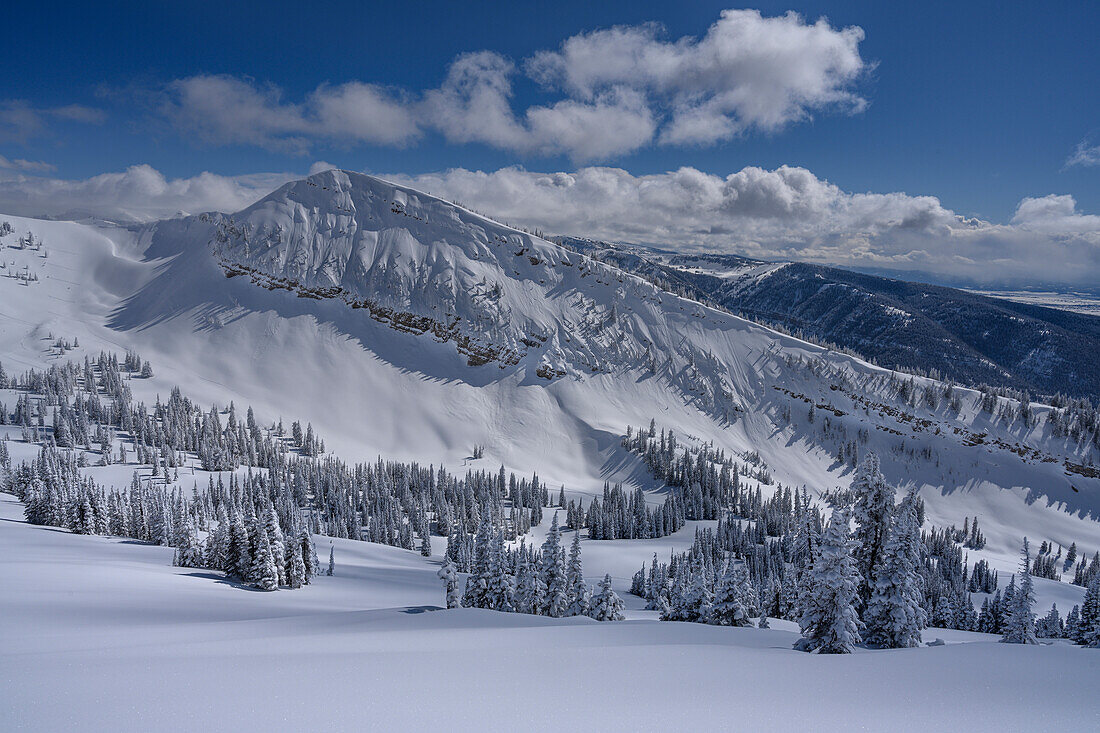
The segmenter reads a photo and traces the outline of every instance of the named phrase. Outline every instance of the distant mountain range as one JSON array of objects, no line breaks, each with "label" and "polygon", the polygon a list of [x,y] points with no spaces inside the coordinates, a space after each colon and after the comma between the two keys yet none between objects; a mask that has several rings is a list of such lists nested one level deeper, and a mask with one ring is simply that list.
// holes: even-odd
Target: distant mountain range
[{"label": "distant mountain range", "polygon": [[1096,399],[1100,392],[1100,317],[995,298],[941,286],[913,283],[831,267],[794,262],[772,263],[730,255],[690,255],[576,238],[560,238],[561,243],[651,279],[681,293],[765,323],[778,324],[812,338],[852,350],[887,367],[933,371],[956,382],[1008,387],[1044,394],[1059,394]]}]

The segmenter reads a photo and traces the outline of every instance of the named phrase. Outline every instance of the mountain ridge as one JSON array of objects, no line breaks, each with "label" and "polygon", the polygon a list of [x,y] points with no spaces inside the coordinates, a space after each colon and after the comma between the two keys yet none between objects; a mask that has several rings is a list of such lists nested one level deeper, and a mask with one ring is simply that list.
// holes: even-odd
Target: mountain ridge
[{"label": "mountain ridge", "polygon": [[561,238],[564,242],[647,277],[674,284],[693,297],[750,318],[800,331],[810,338],[848,348],[884,366],[933,373],[972,386],[985,384],[1051,395],[1058,393],[1094,399],[1100,394],[1100,369],[1091,356],[1100,348],[1100,317],[984,296],[944,286],[922,284],[814,264],[795,262],[772,263],[731,255],[688,255],[572,238]]}]

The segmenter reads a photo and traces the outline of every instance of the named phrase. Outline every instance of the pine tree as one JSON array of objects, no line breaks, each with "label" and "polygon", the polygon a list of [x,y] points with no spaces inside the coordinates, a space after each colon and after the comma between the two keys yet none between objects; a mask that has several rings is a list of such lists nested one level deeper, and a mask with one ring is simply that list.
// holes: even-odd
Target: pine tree
[{"label": "pine tree", "polygon": [[267,535],[261,528],[256,546],[256,554],[254,558],[252,574],[254,586],[269,591],[276,590],[278,586],[278,573]]},{"label": "pine tree", "polygon": [[567,587],[564,563],[564,554],[560,545],[560,532],[557,515],[555,511],[550,529],[541,550],[539,575],[540,591],[545,587],[544,601],[540,602],[540,612],[544,615],[555,617],[563,617],[567,607]]},{"label": "pine tree", "polygon": [[568,605],[565,616],[587,616],[591,608],[590,590],[584,581],[581,555],[580,532],[578,528],[574,532],[567,571]]},{"label": "pine tree", "polygon": [[538,604],[536,596],[536,571],[528,558],[524,557],[519,563],[516,574],[515,584],[514,604],[518,613],[534,614],[538,612]]},{"label": "pine tree", "polygon": [[335,568],[334,557],[334,546],[330,546],[330,553],[326,575],[329,576],[333,576]]},{"label": "pine tree", "polygon": [[474,543],[474,557],[470,575],[467,580],[462,601],[463,607],[486,608],[492,608],[491,602],[489,598],[489,589],[491,581],[492,563],[491,556],[494,533],[490,519],[490,513],[487,508],[482,512],[477,534]]},{"label": "pine tree", "polygon": [[1035,633],[1035,619],[1032,609],[1035,599],[1030,570],[1030,552],[1028,540],[1025,536],[1021,553],[1022,557],[1021,562],[1020,583],[1012,596],[1008,615],[1004,622],[1004,630],[1001,642],[1020,644],[1038,644]]},{"label": "pine tree", "polygon": [[880,470],[879,460],[874,453],[869,453],[857,469],[851,485],[855,500],[853,515],[856,527],[852,535],[855,540],[854,557],[862,579],[859,589],[860,596],[864,604],[870,598],[875,579],[875,570],[882,556],[890,529],[895,489],[887,484]]},{"label": "pine tree", "polygon": [[590,617],[598,621],[619,621],[625,618],[623,614],[624,604],[620,597],[613,591],[611,576],[607,573],[600,584],[600,591],[593,599]]},{"label": "pine tree", "polygon": [[251,574],[252,562],[251,542],[248,528],[242,515],[239,511],[235,511],[233,521],[230,528],[230,548],[228,562],[232,564],[234,575],[244,582],[248,583],[252,582]]},{"label": "pine tree", "polygon": [[1047,615],[1040,619],[1036,623],[1036,634],[1037,638],[1061,638],[1063,633],[1063,623],[1057,608],[1056,603],[1054,603]]},{"label": "pine tree", "polygon": [[864,637],[869,645],[884,648],[902,648],[920,646],[922,630],[926,623],[926,614],[921,604],[923,579],[919,572],[921,559],[921,538],[916,522],[916,491],[910,491],[894,513],[892,525],[880,562],[877,567],[874,587],[863,617],[866,628]]},{"label": "pine tree", "polygon": [[304,575],[304,584],[309,584],[314,576],[318,573],[319,567],[319,563],[316,553],[316,549],[312,538],[308,530],[303,528],[299,534],[298,543],[299,551],[302,558],[305,570]]},{"label": "pine tree", "polygon": [[447,556],[436,576],[445,583],[445,587],[446,609],[453,609],[458,607],[458,593],[457,588],[458,580],[458,576],[454,562]]},{"label": "pine tree", "polygon": [[848,513],[837,506],[832,512],[829,524],[821,538],[819,548],[800,600],[802,610],[800,625],[803,636],[795,648],[816,653],[850,653],[854,645],[860,641],[861,623],[855,610],[860,576],[853,557],[853,541],[850,536]]},{"label": "pine tree", "polygon": [[306,576],[306,566],[299,546],[295,540],[287,539],[284,551],[287,561],[287,574],[288,584],[290,588],[295,589],[300,588],[308,582]]},{"label": "pine tree", "polygon": [[264,526],[278,574],[278,585],[282,586],[287,584],[286,570],[285,541],[278,517],[271,502],[268,502]]},{"label": "pine tree", "polygon": [[504,563],[503,540],[500,533],[495,532],[490,543],[488,568],[486,574],[485,603],[484,607],[504,612],[514,612],[512,576],[507,573]]},{"label": "pine tree", "polygon": [[1100,647],[1100,574],[1094,576],[1089,585],[1082,603],[1080,613],[1080,619],[1077,624],[1075,640],[1084,647]]},{"label": "pine tree", "polygon": [[173,562],[176,566],[188,568],[202,568],[205,564],[202,549],[196,537],[193,523],[188,517],[184,522],[178,538],[178,543]]},{"label": "pine tree", "polygon": [[735,562],[731,559],[727,564],[715,590],[714,601],[707,619],[710,624],[729,626],[751,626],[751,618],[756,610],[756,598],[744,564]]}]

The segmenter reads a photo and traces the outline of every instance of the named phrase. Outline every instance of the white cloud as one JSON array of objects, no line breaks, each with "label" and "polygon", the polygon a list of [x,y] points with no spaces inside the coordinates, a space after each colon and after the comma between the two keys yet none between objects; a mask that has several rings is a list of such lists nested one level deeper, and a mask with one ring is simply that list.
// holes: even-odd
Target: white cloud
[{"label": "white cloud", "polygon": [[89,124],[102,124],[107,118],[102,110],[75,104],[51,108],[36,108],[24,100],[0,100],[0,142],[9,142],[26,143],[29,139],[46,134],[49,130],[49,119],[61,119]]},{"label": "white cloud", "polygon": [[1013,218],[1012,223],[1026,230],[1058,235],[1075,234],[1090,236],[1100,245],[1100,216],[1079,214],[1076,210],[1076,202],[1073,196],[1051,194],[1040,198],[1026,198],[1021,201]]},{"label": "white cloud", "polygon": [[1022,201],[1012,223],[998,224],[961,217],[931,196],[847,192],[802,168],[784,166],[774,170],[749,167],[723,178],[687,167],[664,174],[635,176],[619,168],[593,167],[547,175],[510,167],[490,173],[460,169],[414,176],[385,176],[457,201],[501,219],[551,232],[610,240],[638,242],[684,251],[726,251],[763,258],[793,259],[846,266],[931,274],[942,278],[975,283],[1055,283],[1091,286],[1100,281],[1100,216],[1079,214],[1071,196],[1052,196]]},{"label": "white cloud", "polygon": [[484,51],[461,56],[452,63],[442,87],[425,93],[423,108],[427,122],[452,142],[463,143],[477,142],[524,154],[565,154],[576,160],[594,160],[634,151],[653,139],[656,123],[643,95],[628,89],[612,89],[588,101],[562,100],[551,106],[534,106],[527,109],[523,121],[517,119],[511,107],[513,64],[499,54]]},{"label": "white cloud", "polygon": [[824,19],[808,25],[796,12],[768,19],[755,10],[726,10],[702,39],[684,38],[674,42],[661,40],[659,26],[617,27],[567,38],[558,52],[539,52],[526,64],[533,78],[588,99],[610,86],[626,86],[656,94],[672,118],[661,134],[661,141],[670,144],[710,144],[729,138],[751,127],[771,132],[809,116],[813,110],[834,107],[849,111],[861,111],[867,103],[851,87],[868,66],[857,49],[865,34],[858,26],[836,30]]},{"label": "white cloud", "polygon": [[1087,138],[1079,143],[1076,147],[1073,154],[1070,155],[1066,162],[1066,167],[1081,166],[1091,167],[1092,166],[1100,166],[1100,143],[1094,141]]},{"label": "white cloud", "polygon": [[159,111],[179,129],[207,143],[233,145],[255,145],[269,149],[305,154],[313,140],[324,138],[344,144],[361,143],[402,146],[414,140],[420,133],[414,117],[403,101],[378,86],[356,82],[333,86],[324,85],[314,90],[302,104],[284,102],[281,90],[271,85],[261,86],[249,80],[225,75],[199,75],[171,82],[159,97]]},{"label": "white cloud", "polygon": [[[510,223],[536,227],[548,232],[655,245],[681,251],[725,251],[763,258],[789,259],[855,267],[930,274],[946,280],[993,285],[1046,283],[1090,287],[1100,281],[1100,216],[1079,212],[1072,196],[1058,195],[1023,199],[1010,223],[998,224],[961,217],[933,197],[902,193],[850,193],[802,168],[783,166],[772,171],[752,166],[723,177],[687,167],[661,174],[637,176],[617,167],[583,167],[571,172],[538,173],[514,167],[488,172],[460,169],[417,175],[384,175],[389,179],[456,201]],[[239,211],[297,175],[282,173],[229,177],[205,173],[187,179],[169,179],[146,164],[78,181],[35,176],[0,166],[0,213],[78,217],[89,215],[140,220],[211,210]],[[331,165],[320,160],[310,167],[311,173],[329,169]]]},{"label": "white cloud", "polygon": [[82,218],[90,216],[129,221],[144,221],[173,216],[179,213],[195,213],[212,210],[233,212],[248,206],[286,181],[298,177],[290,174],[261,174],[252,176],[226,177],[204,172],[191,178],[169,179],[149,165],[137,165],[117,173],[106,173],[85,179],[71,180],[17,174],[7,178],[0,170],[0,213],[37,217]]},{"label": "white cloud", "polygon": [[0,154],[0,169],[34,172],[50,172],[56,170],[55,166],[49,163],[41,161],[33,161],[22,159],[9,159]]},{"label": "white cloud", "polygon": [[859,112],[867,103],[852,88],[867,66],[857,50],[864,33],[858,28],[834,29],[823,19],[809,25],[796,13],[767,19],[757,11],[725,11],[701,39],[661,40],[658,26],[618,27],[570,37],[557,50],[537,53],[522,65],[528,75],[551,90],[561,90],[561,98],[516,111],[513,107],[513,80],[518,74],[515,63],[488,49],[457,56],[439,87],[415,92],[399,92],[356,81],[318,87],[300,102],[286,100],[281,89],[235,76],[203,75],[172,81],[159,96],[159,112],[180,130],[204,142],[222,145],[253,145],[305,155],[316,142],[401,146],[413,143],[425,129],[435,129],[452,143],[478,143],[525,155],[565,155],[577,162],[603,160],[635,151],[652,143],[710,145],[752,129],[773,132],[825,108]]}]

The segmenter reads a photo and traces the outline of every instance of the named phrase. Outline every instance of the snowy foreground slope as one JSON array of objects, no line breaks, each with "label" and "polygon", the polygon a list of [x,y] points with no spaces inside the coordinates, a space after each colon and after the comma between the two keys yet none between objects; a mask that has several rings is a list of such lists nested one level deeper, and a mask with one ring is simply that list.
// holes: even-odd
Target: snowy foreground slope
[{"label": "snowy foreground slope", "polygon": [[81,536],[22,522],[22,507],[9,495],[0,495],[0,674],[4,730],[276,730],[405,730],[419,728],[462,730],[855,730],[1088,730],[1100,725],[1100,704],[1095,695],[1100,656],[1062,642],[1036,647],[1004,645],[987,635],[929,629],[925,638],[943,637],[947,646],[817,657],[790,650],[797,634],[780,621],[769,631],[656,622],[643,611],[631,611],[628,621],[602,624],[586,619],[554,619],[471,609],[441,611],[436,559],[368,543],[337,540],[338,574],[320,578],[305,592],[266,593],[244,590],[196,571],[169,566],[171,550],[112,538]]}]

